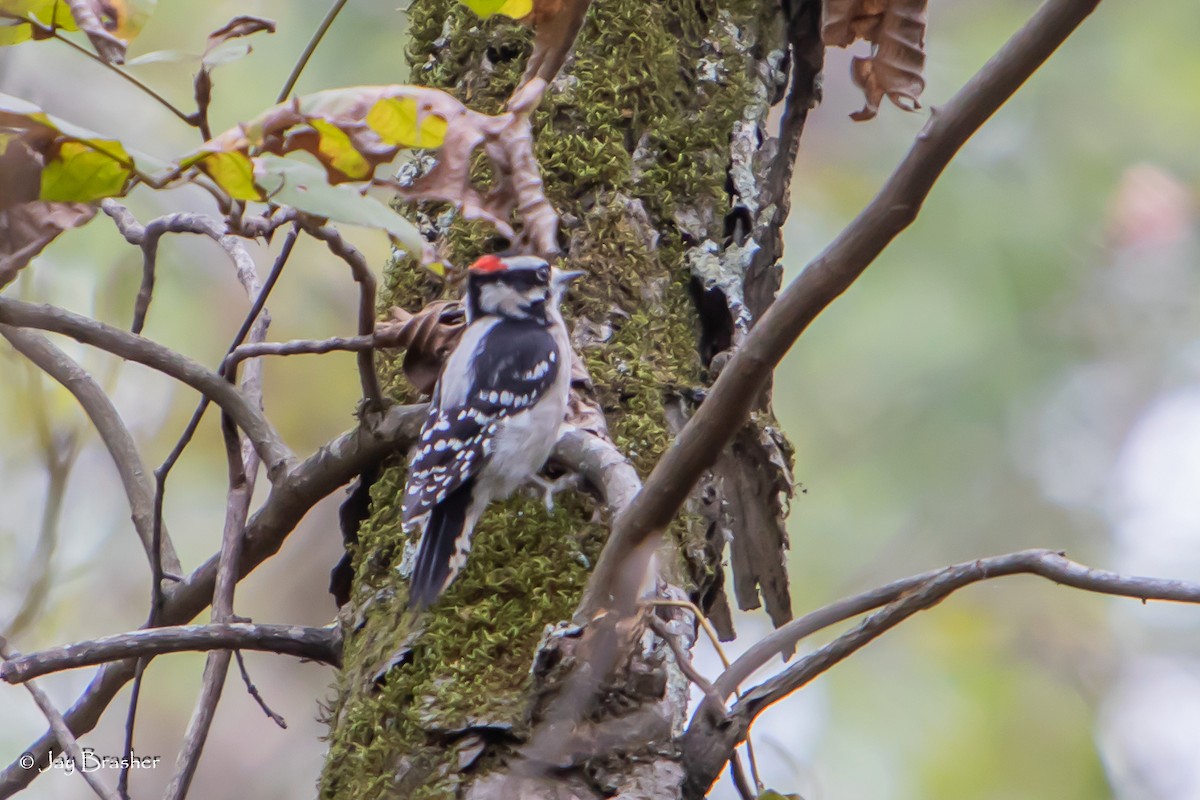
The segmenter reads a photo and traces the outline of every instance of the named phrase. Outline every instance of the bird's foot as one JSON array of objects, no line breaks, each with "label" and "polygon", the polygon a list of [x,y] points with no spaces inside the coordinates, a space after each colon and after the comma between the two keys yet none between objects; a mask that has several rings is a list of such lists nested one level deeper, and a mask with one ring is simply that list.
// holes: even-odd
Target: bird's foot
[{"label": "bird's foot", "polygon": [[545,507],[548,512],[553,512],[555,507],[554,496],[564,489],[575,488],[579,486],[581,482],[580,476],[576,473],[571,472],[552,480],[548,480],[538,475],[532,476],[529,480],[529,487],[535,495],[541,498]]}]

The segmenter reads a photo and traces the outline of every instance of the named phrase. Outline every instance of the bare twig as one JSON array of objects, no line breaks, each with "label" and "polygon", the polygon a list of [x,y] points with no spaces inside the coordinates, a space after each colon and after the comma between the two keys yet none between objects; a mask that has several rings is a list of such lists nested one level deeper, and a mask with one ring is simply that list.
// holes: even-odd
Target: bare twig
[{"label": "bare twig", "polygon": [[335,628],[316,628],[292,625],[224,623],[216,624],[161,627],[128,632],[32,653],[11,656],[0,667],[0,679],[11,684],[19,684],[44,675],[142,656],[151,657],[168,653],[224,649],[253,650],[293,656],[335,666],[340,666],[340,636]]},{"label": "bare twig", "polygon": [[[17,350],[62,385],[75,396],[108,450],[126,493],[134,526],[148,557],[153,559],[152,541],[153,533],[153,490],[135,441],[108,396],[87,371],[65,353],[42,336],[31,331],[0,324],[0,333]],[[164,532],[162,542],[162,569],[176,577],[183,571],[172,543]]]},{"label": "bare twig", "polygon": [[755,800],[757,794],[751,787],[748,781],[738,753],[735,749],[729,761],[729,766],[731,778],[741,800]]},{"label": "bare twig", "polygon": [[[251,306],[227,350],[227,354],[237,348],[257,325],[266,323],[265,303],[277,282],[291,253],[298,235],[298,230],[294,225],[274,263],[264,286],[259,287],[252,261],[234,258],[236,274],[253,299]],[[163,504],[168,476],[192,439],[210,403],[210,397],[206,394],[201,397],[187,425],[169,454],[155,472],[155,487],[153,521],[155,543],[163,529]],[[119,205],[105,203],[104,209],[124,232],[128,229],[132,216],[118,213]],[[160,581],[156,580],[152,592],[152,618],[161,604]],[[227,370],[223,364],[218,374],[224,377],[234,374],[236,370]],[[249,399],[260,412],[262,404]],[[265,337],[265,326],[261,334]]]},{"label": "bare twig", "polygon": [[1049,0],[945,106],[932,110],[930,121],[880,192],[848,227],[786,288],[753,327],[713,385],[705,400],[655,466],[640,496],[616,522],[587,587],[577,618],[586,619],[615,604],[614,590],[620,573],[646,566],[630,560],[643,541],[657,538],[677,513],[704,470],[708,469],[745,420],[776,365],[816,316],[853,283],[893,239],[915,220],[922,202],[957,151],[1098,5],[1099,0]]},{"label": "bare twig", "polygon": [[669,631],[665,623],[654,615],[649,615],[648,621],[651,628],[670,648],[680,671],[694,684],[702,691],[708,700],[716,706],[723,706],[723,700],[716,692],[713,684],[700,673],[693,664],[689,655],[680,644],[677,637]]},{"label": "bare twig", "polygon": [[158,247],[161,237],[168,233],[190,233],[209,237],[225,251],[235,266],[239,279],[244,282],[244,276],[254,271],[254,262],[247,250],[245,241],[229,233],[222,222],[206,215],[193,213],[176,213],[157,218],[142,226],[132,216],[125,207],[112,200],[106,200],[102,205],[103,210],[110,215],[127,241],[143,250],[143,276],[135,302],[131,331],[139,335],[144,327],[155,284]]},{"label": "bare twig", "polygon": [[[248,521],[239,574],[243,577],[277,551],[300,520],[314,504],[390,453],[411,443],[418,434],[428,408],[423,405],[393,406],[381,417],[370,416],[357,428],[336,438],[291,470],[275,484],[263,505]],[[94,727],[104,710],[135,673],[135,659],[106,663],[65,716],[72,730],[79,735]],[[160,625],[176,625],[186,623],[206,608],[212,600],[218,557],[214,555],[182,581],[165,591]],[[28,785],[37,775],[12,762],[0,775],[0,800],[10,797]],[[44,759],[54,741],[53,734],[45,734],[25,750],[36,759]]]},{"label": "bare twig", "polygon": [[1032,574],[1081,590],[1147,600],[1160,600],[1200,604],[1200,584],[1168,579],[1126,576],[1081,565],[1052,550],[1030,550],[967,562],[908,578],[848,599],[787,625],[772,634],[770,647],[748,652],[714,683],[714,694],[723,699],[729,686],[761,664],[761,657],[793,647],[801,636],[865,611],[887,605],[854,628],[741,696],[729,712],[728,720],[708,714],[712,701],[707,699],[694,717],[682,740],[688,783],[694,791],[706,789],[728,759],[728,752],[743,739],[756,716],[917,612],[936,605],[959,588],[981,581],[1015,574]]},{"label": "bare twig", "polygon": [[[715,629],[701,609],[689,600],[664,599],[656,598],[647,602],[651,605],[683,608],[689,610],[704,630],[726,671],[732,666],[726,654]],[[724,703],[725,697],[712,686],[712,691],[705,691],[705,699],[702,703],[705,707],[718,710],[718,715],[723,714],[725,709]],[[745,738],[748,760],[755,787],[761,788],[756,758],[750,734],[747,730]],[[735,751],[730,760],[731,766],[735,773],[743,769]],[[744,782],[744,775],[739,779]],[[734,690],[738,688],[735,683]]]},{"label": "bare twig", "polygon": [[41,329],[62,334],[162,372],[190,386],[205,395],[230,414],[254,444],[267,469],[268,477],[274,482],[280,479],[295,462],[295,458],[265,416],[236,389],[219,376],[198,363],[162,345],[86,317],[52,306],[27,303],[0,296],[0,323],[20,327]]},{"label": "bare twig", "polygon": [[[70,730],[62,715],[41,688],[31,682],[26,684],[27,689],[49,723],[54,737],[60,746],[77,767],[77,770],[97,795],[105,800],[119,800],[117,793],[102,781],[96,771],[83,769],[84,757],[77,740]],[[4,667],[13,655],[4,640],[0,638],[0,656],[4,661]],[[37,774],[26,760],[24,769],[28,772]],[[35,758],[34,765],[44,762]]]},{"label": "bare twig", "polygon": [[[375,320],[376,280],[362,253],[342,237],[339,231],[331,226],[304,225],[305,231],[315,238],[326,243],[329,251],[349,265],[354,279],[359,285],[360,294],[359,311],[359,336],[372,337],[375,330]],[[374,364],[374,348],[359,351],[357,360],[364,401],[369,408],[377,411],[383,409],[383,398]]]},{"label": "bare twig", "polygon": [[285,356],[305,354],[323,354],[336,351],[360,352],[382,347],[389,346],[384,331],[380,330],[371,336],[335,337],[319,340],[290,340],[286,342],[268,342],[241,345],[230,352],[223,363],[223,368],[232,368],[245,359],[266,356]]},{"label": "bare twig", "polygon": [[268,706],[261,694],[251,679],[241,650],[234,650],[234,654],[242,678],[248,694],[254,699],[266,716],[282,729],[287,729],[286,720]]},{"label": "bare twig", "polygon": [[[232,420],[223,413],[222,426],[228,461],[229,486],[224,527],[213,599],[213,620],[218,623],[227,623],[234,619],[233,603],[245,530],[259,462],[252,447],[241,439]],[[209,653],[206,661],[201,692],[178,758],[175,772],[164,794],[172,800],[182,800],[187,794],[222,693],[231,655],[229,649]],[[238,263],[238,276],[251,300],[252,308],[259,310],[246,318],[252,322],[249,335],[251,343],[263,343],[269,323],[269,315],[264,305],[266,293],[260,283],[252,259]],[[254,360],[246,367],[241,384],[242,393],[262,409],[261,361]],[[226,378],[232,381],[237,369],[222,371]],[[288,251],[296,233],[294,229],[286,247]],[[281,266],[287,255],[282,254],[276,265]],[[280,271],[277,267],[271,274],[276,277]]]},{"label": "bare twig", "polygon": [[308,42],[300,57],[295,64],[276,100],[276,104],[284,102],[290,96],[302,72],[321,41],[348,0],[335,0],[322,21]]}]

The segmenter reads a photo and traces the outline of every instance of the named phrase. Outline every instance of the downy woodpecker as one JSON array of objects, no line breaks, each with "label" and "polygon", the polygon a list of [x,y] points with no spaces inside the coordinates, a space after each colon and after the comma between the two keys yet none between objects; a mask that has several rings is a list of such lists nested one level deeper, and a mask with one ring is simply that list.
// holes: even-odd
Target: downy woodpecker
[{"label": "downy woodpecker", "polygon": [[465,301],[468,325],[460,341],[446,361],[433,392],[431,406],[410,463],[403,506],[403,525],[423,531],[410,579],[409,607],[421,609],[431,605],[466,563],[473,529],[489,502],[507,497],[519,486],[534,477],[547,460],[557,440],[566,409],[571,373],[571,348],[559,305],[568,283],[584,273],[559,271],[540,258],[483,256],[468,269]]}]

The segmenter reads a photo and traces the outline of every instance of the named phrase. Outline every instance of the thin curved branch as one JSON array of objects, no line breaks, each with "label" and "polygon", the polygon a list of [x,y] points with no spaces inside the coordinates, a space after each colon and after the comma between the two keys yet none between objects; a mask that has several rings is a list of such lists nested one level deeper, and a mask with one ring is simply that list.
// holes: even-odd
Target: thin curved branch
[{"label": "thin curved branch", "polygon": [[279,104],[288,99],[295,87],[302,72],[326,33],[332,25],[337,16],[345,5],[348,0],[335,0],[322,21],[308,42],[303,52],[290,73],[275,102]]},{"label": "thin curved branch", "polygon": [[268,706],[261,694],[253,682],[246,667],[244,656],[241,650],[235,650],[234,653],[244,685],[248,694],[254,699],[266,716],[282,729],[287,729],[286,720]]},{"label": "thin curved branch", "polygon": [[[248,521],[239,574],[242,578],[279,550],[293,529],[314,504],[393,451],[407,446],[416,439],[427,411],[427,405],[393,406],[382,416],[371,416],[361,425],[329,442],[274,484],[264,504]],[[64,717],[76,736],[91,730],[116,695],[134,676],[136,659],[106,663]],[[183,625],[207,608],[213,596],[218,557],[212,556],[185,579],[167,589],[159,622],[163,625]],[[0,773],[0,800],[10,797],[24,788],[38,775],[13,762]],[[48,732],[25,750],[40,762],[57,740]]]},{"label": "thin curved branch", "polygon": [[[212,620],[219,624],[234,621],[234,593],[239,578],[237,574],[244,535],[259,464],[255,451],[239,434],[228,414],[222,414],[222,430],[227,452],[229,485],[220,553],[212,603]],[[223,649],[207,654],[201,691],[176,763],[176,770],[163,795],[170,800],[183,800],[191,784],[222,693],[231,658],[231,650]],[[252,323],[249,335],[250,344],[262,344],[271,319],[263,303],[266,296],[251,258],[238,263],[238,276],[251,300],[253,310],[248,318]],[[253,359],[243,372],[240,389],[261,411],[263,404],[261,377],[262,361]],[[237,370],[221,370],[228,380],[233,381]],[[132,736],[127,739],[127,752],[132,753]],[[280,264],[286,257],[281,253]]]},{"label": "thin curved branch", "polygon": [[[692,791],[706,790],[719,773],[733,748],[742,741],[756,717],[773,704],[782,700],[858,650],[918,612],[933,607],[959,589],[981,581],[1018,574],[1031,574],[1081,590],[1132,598],[1200,604],[1200,584],[1176,580],[1129,576],[1091,568],[1067,559],[1062,553],[1042,549],[1024,551],[967,562],[907,578],[828,606],[779,629],[737,661],[714,682],[714,691],[698,710],[682,740],[686,772]],[[736,684],[773,655],[792,647],[805,635],[886,603],[886,607],[862,621],[858,626],[764,682],[742,694],[727,715],[721,709],[716,717],[708,713],[717,697],[724,699]]]},{"label": "thin curved branch", "polygon": [[965,142],[1033,73],[1096,7],[1100,0],[1049,0],[946,105],[932,110],[930,121],[879,193],[848,227],[785,289],[748,334],[713,385],[707,397],[651,472],[643,492],[616,522],[589,583],[576,618],[585,620],[614,605],[631,606],[627,598],[617,598],[615,591],[621,572],[646,566],[629,560],[645,540],[656,539],[678,512],[694,486],[746,420],[754,402],[780,360],[816,316],[852,284],[894,238],[915,220],[921,205],[942,172]]},{"label": "thin curved branch", "polygon": [[230,415],[253,443],[267,470],[268,476],[274,484],[295,464],[295,457],[263,414],[235,387],[202,365],[158,343],[54,306],[28,303],[0,296],[0,323],[25,328],[34,328],[62,334],[159,371],[184,383],[208,397]]},{"label": "thin curved branch", "polygon": [[[376,281],[373,272],[360,251],[342,237],[339,231],[331,226],[320,226],[305,224],[303,229],[315,238],[325,243],[332,254],[344,261],[350,267],[353,278],[359,285],[360,300],[359,305],[359,336],[374,337],[375,330]],[[357,359],[364,401],[375,410],[383,409],[384,402],[374,363],[374,348],[359,351]]]},{"label": "thin curved branch", "polygon": [[[43,336],[30,331],[0,324],[0,334],[18,351],[74,395],[96,430],[113,460],[127,497],[134,526],[148,557],[153,559],[153,488],[135,441],[109,397],[85,369]],[[162,570],[178,577],[182,569],[173,544],[164,531],[162,541]]]},{"label": "thin curved branch", "polygon": [[341,640],[336,628],[317,628],[293,625],[227,623],[144,629],[76,643],[33,653],[11,655],[0,667],[0,679],[15,685],[49,674],[131,658],[154,656],[169,653],[226,649],[252,650],[293,656],[339,667],[341,663]]},{"label": "thin curved branch", "polygon": [[[256,283],[254,262],[248,251],[244,240],[229,233],[224,223],[204,214],[180,212],[161,216],[142,226],[123,205],[110,198],[101,203],[102,210],[112,218],[118,229],[129,243],[141,248],[143,252],[143,276],[135,302],[131,332],[137,334],[142,332],[152,298],[156,277],[156,267],[159,241],[166,233],[189,233],[206,236],[218,244],[227,254],[233,263],[240,282],[248,288],[248,282]],[[251,292],[252,299],[257,292]]]},{"label": "thin curved branch", "polygon": [[285,356],[305,354],[323,354],[336,351],[361,352],[387,345],[381,331],[377,331],[373,336],[335,337],[318,340],[291,340],[284,342],[265,342],[241,345],[230,352],[222,364],[223,370],[234,367],[244,360],[266,356]]},{"label": "thin curved branch", "polygon": [[[76,766],[84,764],[84,757],[77,740],[72,734],[63,716],[42,689],[34,683],[26,683],[26,687],[50,725],[55,739]],[[119,795],[104,783],[94,771],[79,769],[77,770],[97,795],[105,800],[120,800]],[[4,640],[0,639],[0,659],[5,667],[12,654]],[[37,774],[36,765],[45,763],[45,759],[35,759],[31,766],[27,763],[24,768],[26,772]],[[26,759],[29,754],[24,754],[21,759]]]}]

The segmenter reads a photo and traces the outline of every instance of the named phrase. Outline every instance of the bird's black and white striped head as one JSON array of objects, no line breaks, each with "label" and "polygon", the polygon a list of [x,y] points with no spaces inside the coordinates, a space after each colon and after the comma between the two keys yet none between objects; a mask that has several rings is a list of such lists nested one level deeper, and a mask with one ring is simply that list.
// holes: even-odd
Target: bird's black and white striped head
[{"label": "bird's black and white striped head", "polygon": [[496,316],[517,320],[530,320],[545,324],[549,322],[548,313],[556,311],[568,283],[584,273],[578,272],[565,272],[552,267],[544,260],[535,256],[516,256],[503,258],[493,255],[485,255],[473,263],[468,272],[467,287],[467,314],[470,321],[485,316]]}]

